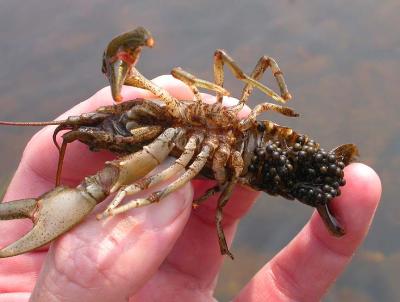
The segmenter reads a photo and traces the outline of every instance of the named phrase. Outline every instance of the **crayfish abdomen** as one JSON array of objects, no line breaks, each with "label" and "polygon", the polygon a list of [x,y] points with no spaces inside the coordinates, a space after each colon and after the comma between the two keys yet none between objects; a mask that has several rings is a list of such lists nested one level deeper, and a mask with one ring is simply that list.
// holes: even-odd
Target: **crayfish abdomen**
[{"label": "crayfish abdomen", "polygon": [[320,212],[321,216],[327,216],[324,221],[331,233],[337,236],[342,236],[345,232],[330,212],[329,205],[333,198],[341,194],[340,187],[345,185],[344,173],[343,168],[354,160],[358,154],[357,147],[352,144],[348,144],[340,146],[329,152],[324,151],[314,140],[310,140],[307,136],[299,135],[296,139],[294,143],[290,144],[283,140],[277,139],[270,139],[258,146],[255,150],[248,169],[248,174],[246,178],[249,185],[272,195],[279,195],[289,200],[296,199],[303,203],[316,208]]}]

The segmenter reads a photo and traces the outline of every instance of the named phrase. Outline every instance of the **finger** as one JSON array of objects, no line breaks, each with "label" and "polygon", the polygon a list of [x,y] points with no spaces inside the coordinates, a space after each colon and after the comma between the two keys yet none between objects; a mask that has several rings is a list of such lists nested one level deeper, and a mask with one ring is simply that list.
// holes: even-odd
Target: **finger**
[{"label": "finger", "polygon": [[[218,196],[214,196],[198,207],[194,209],[182,235],[176,243],[173,250],[164,263],[162,267],[164,272],[180,272],[186,276],[191,276],[190,280],[198,287],[207,292],[207,288],[211,294],[215,286],[216,279],[224,260],[230,261],[230,259],[221,255],[218,240],[215,222],[215,217],[217,201]],[[230,200],[224,208],[223,227],[229,247],[231,245],[239,220],[244,216],[254,203],[260,193],[238,185],[234,190]],[[200,180],[194,180],[195,198],[199,197],[207,188],[215,185],[215,182]]]},{"label": "finger", "polygon": [[[89,219],[59,239],[51,248],[31,299],[36,301],[50,301],[53,296],[63,301],[124,301],[136,292],[155,274],[159,267],[171,250],[176,240],[180,235],[190,215],[192,198],[192,190],[189,184],[173,193],[158,203],[131,211],[101,222],[94,219]],[[141,195],[146,195],[143,191]]]},{"label": "finger", "polygon": [[[193,299],[193,290],[204,301],[210,301],[214,300],[213,295],[217,276],[224,259],[231,260],[221,255],[218,242],[215,224],[215,219],[216,197],[209,200],[204,204],[193,210],[189,220],[182,234],[177,241],[173,249],[161,266],[157,274],[137,293],[132,297],[132,301],[188,301]],[[238,186],[235,190],[232,198],[225,208],[224,212],[225,214],[223,224],[228,243],[230,246],[239,220],[247,211],[251,206],[258,193],[245,188]],[[194,187],[198,194],[205,191],[207,186],[213,186],[216,182],[195,180]],[[158,291],[161,286],[163,288],[162,292]]]},{"label": "finger", "polygon": [[309,222],[297,236],[277,255],[259,271],[240,293],[235,301],[319,301],[329,287],[333,283],[349,262],[354,252],[366,236],[381,195],[381,186],[379,178],[372,169],[362,164],[352,164],[345,169],[345,174],[347,185],[343,188],[341,196],[335,199],[333,206],[334,212],[346,230],[346,235],[340,238],[330,235],[319,216],[315,212]]},{"label": "finger", "polygon": [[[23,293],[21,292],[31,293],[32,290],[36,282],[37,276],[44,258],[44,253],[31,253],[29,254],[21,255],[17,257],[6,258],[4,259],[0,259],[0,293]],[[9,300],[5,299],[4,301],[12,301],[11,299]],[[3,298],[2,294],[0,294],[0,298]]]},{"label": "finger", "polygon": [[28,292],[24,293],[22,292],[20,293],[2,293],[0,297],[0,302],[13,302],[28,301],[31,294]]}]

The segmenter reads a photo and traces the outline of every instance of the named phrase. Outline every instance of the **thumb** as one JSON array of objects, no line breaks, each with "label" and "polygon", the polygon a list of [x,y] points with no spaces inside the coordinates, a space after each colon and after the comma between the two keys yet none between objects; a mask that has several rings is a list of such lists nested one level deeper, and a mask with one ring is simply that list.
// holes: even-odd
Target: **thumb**
[{"label": "thumb", "polygon": [[[51,247],[30,301],[125,301],[142,287],[157,271],[159,267],[169,253],[186,224],[190,214],[193,193],[190,184],[169,195],[158,203],[141,208],[131,210],[100,222],[92,217],[62,237]],[[130,200],[138,197],[133,195]]]}]

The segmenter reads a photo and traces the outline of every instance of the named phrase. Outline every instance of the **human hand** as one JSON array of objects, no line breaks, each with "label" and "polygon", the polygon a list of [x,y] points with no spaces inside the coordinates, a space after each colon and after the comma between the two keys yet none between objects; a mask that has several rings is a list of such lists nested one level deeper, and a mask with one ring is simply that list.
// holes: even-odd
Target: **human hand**
[{"label": "human hand", "polygon": [[[201,194],[212,183],[202,180],[195,180],[192,185],[186,185],[157,204],[133,210],[103,221],[97,221],[92,214],[82,223],[57,240],[50,246],[19,256],[0,260],[0,301],[27,301],[32,293],[31,301],[212,301],[217,278],[224,257],[220,255],[214,221],[215,199],[208,201],[195,210],[191,211],[192,196]],[[378,176],[367,166],[360,164],[351,164],[345,171],[347,184],[342,191],[342,195],[333,202],[333,209],[348,233],[342,238],[332,237],[316,213],[295,238],[277,255],[259,271],[237,297],[236,301],[318,301],[346,266],[367,233],[379,199],[381,190]],[[41,195],[53,187],[58,153],[51,142],[52,128],[47,127],[34,136],[27,147],[17,171],[8,189],[5,201]],[[62,184],[73,185],[102,168],[104,161],[112,157],[108,152],[92,153],[81,143],[73,143],[67,149],[63,172]],[[224,228],[228,242],[232,241],[239,220],[253,204],[258,193],[242,187],[237,187],[230,202],[224,209]],[[64,115],[76,115],[112,103],[108,87],[84,102],[76,106]],[[1,221],[0,247],[21,236],[30,226],[22,221]],[[159,85],[164,87],[177,97],[183,99],[191,99],[191,92],[187,87],[167,75],[153,80]],[[139,89],[126,87],[123,92],[125,98],[150,97],[149,93]]]}]

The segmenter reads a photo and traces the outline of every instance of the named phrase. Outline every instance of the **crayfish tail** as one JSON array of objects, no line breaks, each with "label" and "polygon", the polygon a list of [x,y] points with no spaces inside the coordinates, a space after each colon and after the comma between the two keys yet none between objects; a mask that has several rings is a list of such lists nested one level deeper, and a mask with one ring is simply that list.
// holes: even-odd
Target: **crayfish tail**
[{"label": "crayfish tail", "polygon": [[4,121],[0,121],[0,125],[11,126],[43,126],[54,125],[58,125],[62,124],[66,122],[65,120],[60,120],[56,121],[52,121],[36,122],[20,122]]},{"label": "crayfish tail", "polygon": [[272,195],[280,195],[288,199],[296,199],[301,202],[316,208],[329,231],[337,236],[342,236],[345,232],[330,210],[330,203],[336,197],[341,195],[341,187],[346,184],[344,176],[344,168],[358,157],[358,148],[353,144],[346,144],[338,147],[329,152],[324,151],[316,142],[303,135],[297,137],[296,141],[292,143],[287,141],[283,143],[278,140],[271,140],[256,150],[249,168],[250,173],[253,173],[249,182],[254,186]]},{"label": "crayfish tail", "polygon": [[324,204],[326,205],[320,205],[316,207],[317,210],[319,214],[325,225],[331,234],[337,237],[340,237],[346,234],[344,229],[337,220],[331,212],[328,204]]},{"label": "crayfish tail", "polygon": [[354,144],[345,144],[337,147],[332,150],[331,153],[335,153],[336,157],[341,158],[345,165],[347,165],[356,160],[359,156],[359,152],[358,147]]}]

